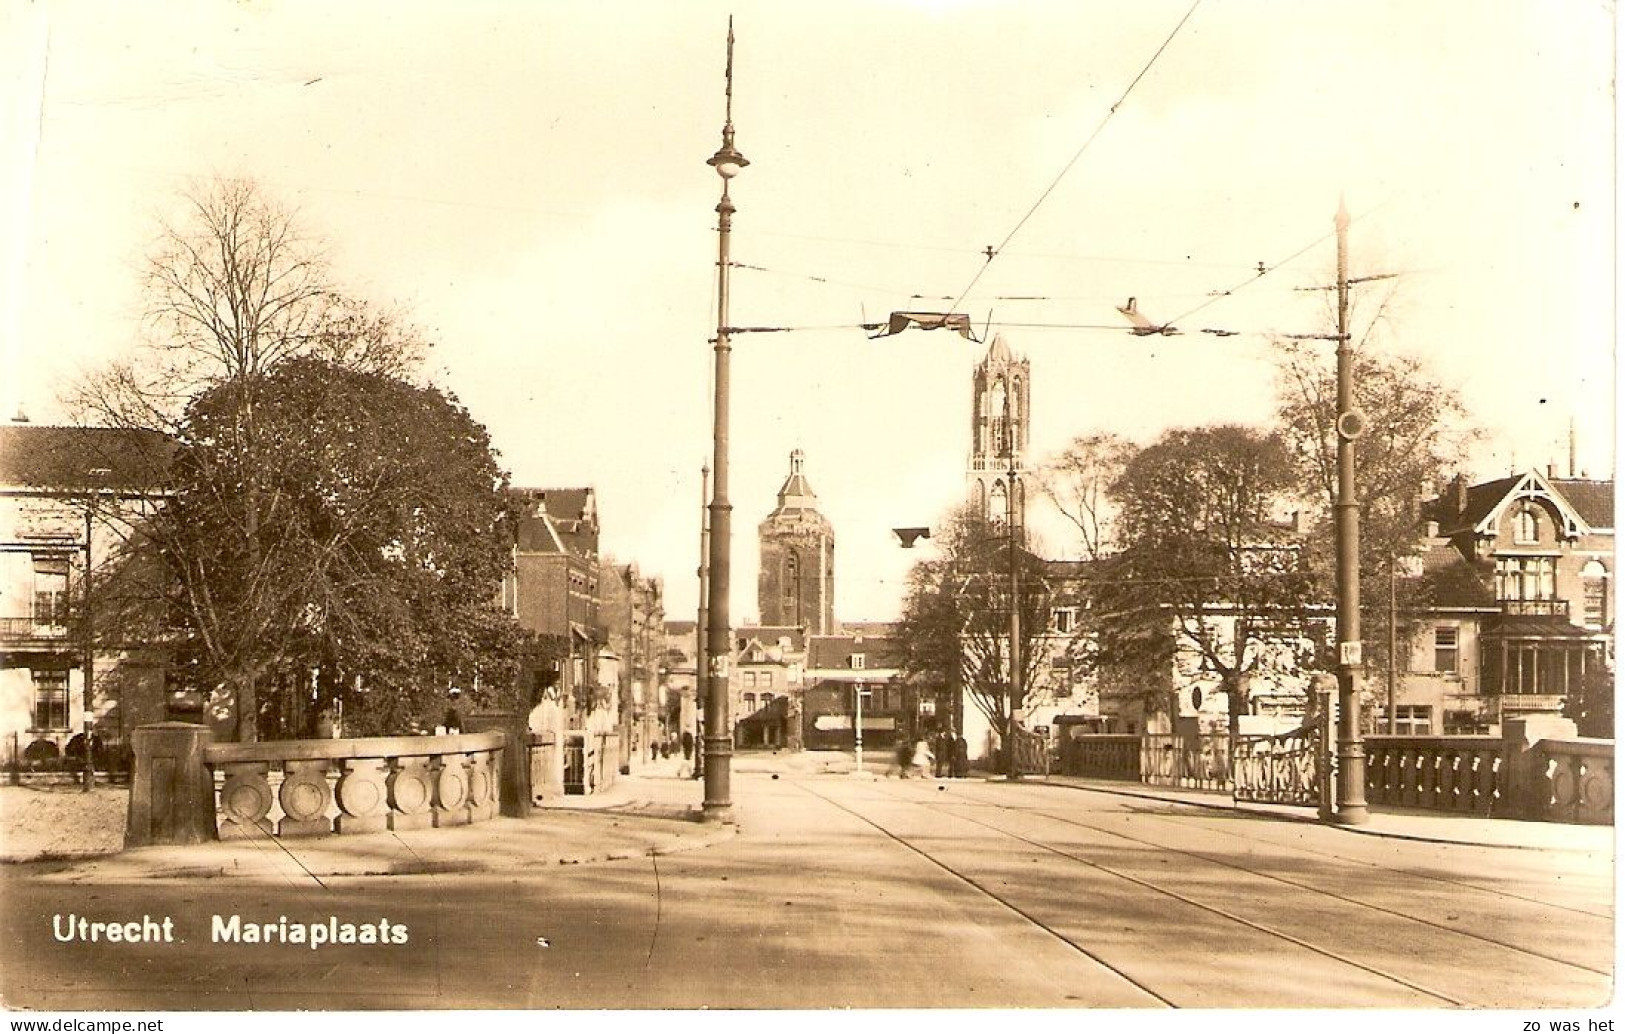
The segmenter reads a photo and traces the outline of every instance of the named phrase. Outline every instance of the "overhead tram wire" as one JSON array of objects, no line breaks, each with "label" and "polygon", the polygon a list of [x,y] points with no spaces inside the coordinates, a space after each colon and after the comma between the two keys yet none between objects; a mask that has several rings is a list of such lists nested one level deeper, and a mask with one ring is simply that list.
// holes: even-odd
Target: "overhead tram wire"
[{"label": "overhead tram wire", "polygon": [[1027,223],[1098,137],[1132,92],[1148,73],[1195,12],[1202,0],[1193,0],[1192,5],[1130,83],[1072,157],[996,248],[990,246],[986,254],[986,260],[951,306],[949,311],[957,311],[964,300],[974,288],[994,260]]}]

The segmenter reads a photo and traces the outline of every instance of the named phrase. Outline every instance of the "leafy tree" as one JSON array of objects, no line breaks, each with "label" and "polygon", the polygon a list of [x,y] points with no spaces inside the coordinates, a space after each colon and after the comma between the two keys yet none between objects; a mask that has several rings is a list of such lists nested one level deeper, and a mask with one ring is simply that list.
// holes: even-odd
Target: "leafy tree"
[{"label": "leafy tree", "polygon": [[[515,696],[523,643],[515,621],[494,605],[509,562],[506,479],[493,456],[486,431],[447,395],[379,374],[358,372],[318,358],[289,358],[256,381],[255,441],[239,436],[244,384],[229,381],[203,393],[187,409],[172,470],[173,499],[153,518],[176,589],[176,614],[185,630],[192,676],[203,688],[223,690],[268,678],[270,688],[255,713],[267,733],[300,732],[299,707],[288,708],[285,694],[302,701],[312,688],[317,707],[341,701],[347,732],[403,732],[438,715],[449,686],[459,688],[471,705],[527,706]],[[257,491],[243,491],[251,475]]]},{"label": "leafy tree", "polygon": [[[898,633],[904,648],[904,676],[914,682],[964,690],[995,729],[1005,732],[1023,705],[1022,693],[1014,693],[1010,678],[1010,616],[1013,597],[1020,613],[1019,670],[1021,687],[1033,685],[1048,659],[1041,646],[1055,596],[1043,563],[1001,524],[990,523],[969,509],[956,512],[944,526],[933,533],[939,556],[917,563],[909,573],[909,585]],[[1008,772],[1010,740],[1005,735],[1002,762]],[[1015,566],[1018,591],[1012,596],[1011,566]]]},{"label": "leafy tree", "polygon": [[[232,604],[251,611],[263,604],[268,614],[279,614],[287,589],[269,556],[281,547],[278,530],[261,531],[280,499],[263,487],[254,459],[280,445],[260,431],[260,411],[267,403],[267,381],[282,363],[303,357],[320,358],[345,369],[400,377],[415,367],[428,346],[396,316],[378,312],[334,289],[320,243],[303,234],[295,217],[246,179],[221,179],[182,195],[177,218],[162,223],[143,270],[145,334],[130,353],[83,380],[69,393],[68,403],[84,422],[151,433],[177,440],[196,431],[187,423],[206,418],[213,451],[210,462],[236,472],[236,481],[215,487],[235,494],[236,520],[216,532],[235,538],[244,564],[260,573],[239,587],[255,596]],[[256,738],[257,680],[267,666],[255,658],[257,632],[250,621],[235,626],[243,641],[207,643],[217,674],[230,674],[240,740]],[[181,534],[149,543],[174,558],[198,540]],[[166,489],[168,470],[154,464],[148,488]],[[221,389],[205,409],[193,410],[194,402]],[[215,604],[199,597],[193,605],[204,612]],[[201,573],[202,556],[182,564]]]},{"label": "leafy tree", "polygon": [[1293,471],[1283,444],[1276,436],[1246,427],[1225,425],[1169,431],[1127,460],[1112,492],[1118,503],[1121,550],[1095,591],[1095,606],[1109,616],[1102,661],[1120,670],[1166,671],[1174,657],[1188,654],[1217,676],[1229,700],[1230,728],[1234,733],[1246,708],[1246,676],[1293,670],[1303,661],[1298,648],[1312,639],[1311,584],[1298,537],[1278,517],[1293,488]]},{"label": "leafy tree", "polygon": [[[1391,621],[1401,664],[1433,599],[1430,581],[1417,576],[1421,503],[1430,486],[1441,484],[1478,434],[1466,425],[1466,412],[1457,394],[1437,382],[1417,359],[1379,352],[1368,335],[1353,355],[1351,379],[1356,407],[1366,416],[1366,431],[1353,444],[1360,533],[1361,624],[1367,667],[1381,671],[1396,663],[1387,656]],[[1315,526],[1308,555],[1329,598],[1334,584],[1335,561],[1332,526],[1337,482],[1336,393],[1335,356],[1329,348],[1292,342],[1279,345],[1277,364],[1278,423],[1293,460],[1299,494],[1311,505]]]}]

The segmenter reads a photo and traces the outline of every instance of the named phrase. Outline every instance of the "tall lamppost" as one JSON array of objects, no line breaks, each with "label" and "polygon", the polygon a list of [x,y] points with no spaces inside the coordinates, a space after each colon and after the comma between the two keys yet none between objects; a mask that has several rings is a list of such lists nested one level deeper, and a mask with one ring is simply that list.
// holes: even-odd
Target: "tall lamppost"
[{"label": "tall lamppost", "polygon": [[1348,240],[1349,215],[1341,199],[1335,222],[1337,237],[1338,332],[1336,346],[1337,421],[1337,493],[1334,507],[1336,564],[1339,711],[1337,737],[1339,769],[1336,821],[1347,824],[1362,824],[1370,820],[1364,793],[1365,761],[1360,725],[1360,683],[1362,664],[1358,557],[1359,545],[1358,508],[1355,486],[1354,442],[1364,430],[1364,419],[1354,406],[1352,387],[1352,354],[1348,316]]},{"label": "tall lamppost", "polygon": [[92,540],[96,508],[98,485],[112,472],[106,468],[95,468],[90,471],[90,483],[87,487],[84,516],[85,524],[85,553],[82,608],[80,621],[83,653],[83,696],[82,739],[84,754],[84,767],[82,777],[82,788],[86,793],[94,788],[94,755],[92,744],[94,722],[95,642],[94,626],[93,549]]},{"label": "tall lamppost", "polygon": [[730,17],[727,46],[725,119],[721,147],[708,161],[722,180],[722,195],[715,210],[718,215],[718,324],[715,342],[713,491],[710,508],[709,574],[704,757],[704,816],[713,820],[727,819],[731,807],[730,778],[732,742],[727,720],[728,700],[728,672],[732,638],[729,619],[731,508],[728,498],[729,300],[729,249],[732,214],[736,211],[729,194],[729,183],[749,162],[735,149],[731,110],[734,36]]}]

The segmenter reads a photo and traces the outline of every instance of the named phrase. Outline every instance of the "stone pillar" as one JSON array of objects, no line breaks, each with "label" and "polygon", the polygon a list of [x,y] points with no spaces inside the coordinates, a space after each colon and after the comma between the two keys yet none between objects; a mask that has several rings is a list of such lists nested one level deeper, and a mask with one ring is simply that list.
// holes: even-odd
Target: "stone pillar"
[{"label": "stone pillar", "polygon": [[1544,817],[1550,793],[1550,787],[1545,772],[1540,770],[1540,758],[1534,747],[1544,739],[1571,739],[1578,734],[1574,720],[1552,714],[1532,714],[1502,720],[1503,761],[1506,768],[1506,779],[1503,784],[1507,809],[1511,816],[1537,820]]},{"label": "stone pillar", "polygon": [[469,733],[499,731],[505,733],[505,743],[501,753],[498,793],[501,814],[508,817],[525,818],[530,817],[532,806],[530,763],[527,741],[526,715],[511,711],[500,710],[471,713],[465,720],[465,731]]},{"label": "stone pillar", "polygon": [[205,760],[204,751],[213,738],[209,727],[177,722],[166,722],[138,727],[132,735],[134,757],[125,838],[125,847],[194,844],[217,839],[216,812],[213,778]]}]

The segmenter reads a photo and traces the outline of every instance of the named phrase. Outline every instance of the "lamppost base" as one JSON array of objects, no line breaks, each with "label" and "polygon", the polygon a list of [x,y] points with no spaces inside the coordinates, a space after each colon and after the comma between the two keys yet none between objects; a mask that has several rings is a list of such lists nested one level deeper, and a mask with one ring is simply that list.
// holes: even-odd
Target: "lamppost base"
[{"label": "lamppost base", "polygon": [[702,805],[700,813],[701,821],[708,824],[733,824],[734,820],[731,804],[720,804],[707,802]]},{"label": "lamppost base", "polygon": [[1332,819],[1334,824],[1343,825],[1363,825],[1369,823],[1370,815],[1368,808],[1364,805],[1352,805],[1338,808],[1335,812]]}]

